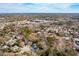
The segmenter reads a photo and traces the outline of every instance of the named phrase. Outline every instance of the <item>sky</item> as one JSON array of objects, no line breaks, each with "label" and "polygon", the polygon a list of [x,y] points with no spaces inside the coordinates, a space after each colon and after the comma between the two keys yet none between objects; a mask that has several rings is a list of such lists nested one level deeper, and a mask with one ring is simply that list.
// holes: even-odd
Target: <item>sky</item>
[{"label": "sky", "polygon": [[0,13],[79,13],[79,3],[0,3]]}]

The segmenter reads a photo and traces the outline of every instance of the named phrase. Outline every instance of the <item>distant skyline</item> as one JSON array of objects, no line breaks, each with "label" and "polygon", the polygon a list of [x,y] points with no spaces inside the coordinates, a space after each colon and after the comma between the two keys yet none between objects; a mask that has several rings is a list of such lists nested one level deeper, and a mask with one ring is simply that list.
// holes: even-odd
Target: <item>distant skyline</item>
[{"label": "distant skyline", "polygon": [[0,13],[79,13],[79,3],[0,3]]}]

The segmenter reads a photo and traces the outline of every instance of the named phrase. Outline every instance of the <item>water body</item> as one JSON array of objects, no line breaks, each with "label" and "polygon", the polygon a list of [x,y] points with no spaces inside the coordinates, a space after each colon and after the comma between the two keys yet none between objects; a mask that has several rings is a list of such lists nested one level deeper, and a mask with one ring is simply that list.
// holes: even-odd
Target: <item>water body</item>
[{"label": "water body", "polygon": [[33,16],[79,16],[79,13],[0,13],[0,16],[11,15],[20,15]]}]

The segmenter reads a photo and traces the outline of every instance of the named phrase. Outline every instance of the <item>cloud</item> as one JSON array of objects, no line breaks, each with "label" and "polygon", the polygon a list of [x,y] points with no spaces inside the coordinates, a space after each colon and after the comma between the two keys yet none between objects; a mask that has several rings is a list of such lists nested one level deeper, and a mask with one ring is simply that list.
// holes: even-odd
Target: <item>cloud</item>
[{"label": "cloud", "polygon": [[76,13],[78,12],[79,13],[78,9],[79,11],[79,4],[69,3],[53,3],[55,4],[47,3],[0,3],[0,13],[70,13],[68,12],[73,13],[77,12]]},{"label": "cloud", "polygon": [[69,7],[73,4],[64,4],[59,3],[55,4],[49,4],[49,6],[54,8],[57,9],[64,9],[71,8]]}]

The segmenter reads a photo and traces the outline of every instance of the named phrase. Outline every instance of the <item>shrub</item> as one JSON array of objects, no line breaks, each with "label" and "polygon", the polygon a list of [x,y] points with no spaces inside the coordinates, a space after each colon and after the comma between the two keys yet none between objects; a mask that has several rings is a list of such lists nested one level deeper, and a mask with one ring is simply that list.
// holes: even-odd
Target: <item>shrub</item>
[{"label": "shrub", "polygon": [[58,51],[54,48],[50,48],[49,51],[49,55],[54,56],[65,56],[64,52],[62,51],[58,52],[60,51]]},{"label": "shrub", "polygon": [[31,30],[27,28],[28,29],[25,28],[21,30],[23,31],[22,32],[25,38],[28,39],[29,35],[31,32]]},{"label": "shrub", "polygon": [[55,37],[47,37],[48,44],[50,45],[57,39]]}]

